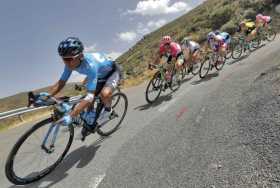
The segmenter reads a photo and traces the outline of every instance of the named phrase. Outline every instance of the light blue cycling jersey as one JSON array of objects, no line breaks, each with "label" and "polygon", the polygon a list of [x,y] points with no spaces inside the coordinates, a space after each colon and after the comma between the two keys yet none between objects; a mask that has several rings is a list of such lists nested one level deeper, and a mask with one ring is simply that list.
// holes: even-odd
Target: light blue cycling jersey
[{"label": "light blue cycling jersey", "polygon": [[[81,63],[79,67],[77,67],[74,71],[80,72],[79,73],[87,76],[87,82],[86,87],[88,91],[94,91],[96,90],[97,82],[98,79],[103,79],[113,70],[113,66],[114,62],[110,60],[104,55],[100,53],[92,53],[94,54],[85,53],[84,55],[84,59]],[[67,66],[64,66],[64,71],[60,79],[60,80],[67,81],[69,78],[72,72]]]},{"label": "light blue cycling jersey", "polygon": [[225,43],[229,44],[231,40],[230,34],[226,32],[222,32],[218,34],[223,37]]}]

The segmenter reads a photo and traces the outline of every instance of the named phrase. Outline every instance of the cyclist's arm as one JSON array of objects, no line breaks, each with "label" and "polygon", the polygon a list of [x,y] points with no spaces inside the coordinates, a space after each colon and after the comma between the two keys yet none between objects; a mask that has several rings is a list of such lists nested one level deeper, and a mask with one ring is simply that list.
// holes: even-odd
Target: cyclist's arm
[{"label": "cyclist's arm", "polygon": [[50,93],[51,96],[55,96],[56,94],[62,90],[66,83],[66,81],[62,80],[60,80],[52,86],[49,93]]},{"label": "cyclist's arm", "polygon": [[71,117],[74,117],[81,113],[84,109],[90,106],[93,101],[95,96],[95,92],[97,84],[97,71],[95,68],[92,73],[91,71],[91,74],[87,76],[87,80],[86,87],[88,92],[84,99],[79,103],[78,103],[70,114]]},{"label": "cyclist's arm", "polygon": [[55,96],[56,94],[62,90],[70,76],[71,76],[72,71],[66,66],[64,67],[64,71],[59,80],[56,84],[51,87],[50,94],[51,96]]},{"label": "cyclist's arm", "polygon": [[72,117],[74,117],[81,113],[84,109],[90,106],[92,102],[91,99],[91,97],[93,101],[95,95],[94,92],[88,92],[87,97],[86,95],[85,99],[81,100],[75,107],[71,112],[70,115]]}]

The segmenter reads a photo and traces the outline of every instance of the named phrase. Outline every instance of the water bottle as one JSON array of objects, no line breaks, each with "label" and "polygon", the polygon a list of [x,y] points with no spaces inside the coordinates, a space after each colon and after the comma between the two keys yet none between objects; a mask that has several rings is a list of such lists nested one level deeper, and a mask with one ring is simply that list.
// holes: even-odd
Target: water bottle
[{"label": "water bottle", "polygon": [[89,125],[93,125],[96,115],[96,113],[95,109],[91,110],[88,110],[88,111],[84,113],[84,118],[87,124]]}]

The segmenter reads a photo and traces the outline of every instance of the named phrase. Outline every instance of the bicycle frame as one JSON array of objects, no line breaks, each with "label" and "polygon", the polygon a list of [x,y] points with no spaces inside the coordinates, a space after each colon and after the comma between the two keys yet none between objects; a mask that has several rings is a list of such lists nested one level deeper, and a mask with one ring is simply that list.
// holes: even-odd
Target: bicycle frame
[{"label": "bicycle frame", "polygon": [[[47,153],[51,153],[55,143],[57,136],[58,135],[61,124],[57,121],[52,123],[43,139],[43,141],[41,145],[41,148],[45,150]],[[72,105],[73,108],[73,105],[78,103],[81,99],[82,97],[78,98],[74,99],[76,100],[70,101],[66,104]],[[55,111],[60,104],[62,104],[61,102],[57,101],[56,101],[58,106],[54,108],[54,113],[53,118],[57,119],[59,118],[54,116],[57,116]],[[51,136],[50,148],[47,148],[46,145],[50,136]],[[60,114],[60,116],[64,115],[65,114]]]}]

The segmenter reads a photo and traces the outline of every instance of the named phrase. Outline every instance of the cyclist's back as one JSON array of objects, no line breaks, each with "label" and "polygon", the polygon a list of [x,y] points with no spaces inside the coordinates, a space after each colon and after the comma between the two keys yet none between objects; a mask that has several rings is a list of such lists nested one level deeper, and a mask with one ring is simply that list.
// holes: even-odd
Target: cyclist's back
[{"label": "cyclist's back", "polygon": [[[87,77],[87,82],[86,86],[89,91],[94,90],[96,89],[96,85],[98,80],[106,80],[109,75],[115,71],[114,68],[114,62],[110,60],[104,55],[100,53],[95,53],[91,54],[87,53],[84,53],[84,59],[82,60],[80,65],[75,69],[73,69],[81,74],[88,76]],[[64,71],[60,79],[66,81],[68,80],[72,72],[67,66],[65,66]]]}]

